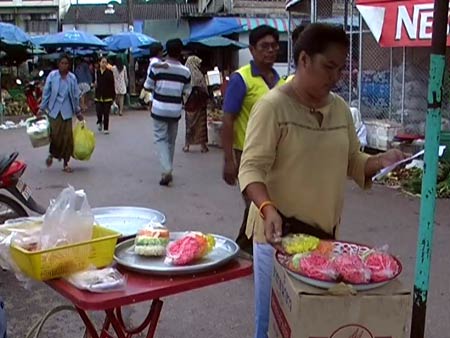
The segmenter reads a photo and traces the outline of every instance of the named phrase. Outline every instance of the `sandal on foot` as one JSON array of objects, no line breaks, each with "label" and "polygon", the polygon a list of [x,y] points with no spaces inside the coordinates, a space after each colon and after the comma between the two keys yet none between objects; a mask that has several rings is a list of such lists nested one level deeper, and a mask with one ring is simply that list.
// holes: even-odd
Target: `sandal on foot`
[{"label": "sandal on foot", "polygon": [[182,148],[183,152],[187,153],[185,152],[189,152],[190,148],[189,150],[189,146],[185,146],[184,148],[183,146],[183,150]]},{"label": "sandal on foot", "polygon": [[73,169],[71,167],[67,166],[63,168],[63,171],[67,173],[72,173],[73,171]]},{"label": "sandal on foot", "polygon": [[209,148],[207,147],[202,147],[201,152],[201,153],[205,153],[209,152]]},{"label": "sandal on foot", "polygon": [[53,158],[52,156],[48,156],[45,162],[47,167],[48,168],[52,166],[53,162]]}]

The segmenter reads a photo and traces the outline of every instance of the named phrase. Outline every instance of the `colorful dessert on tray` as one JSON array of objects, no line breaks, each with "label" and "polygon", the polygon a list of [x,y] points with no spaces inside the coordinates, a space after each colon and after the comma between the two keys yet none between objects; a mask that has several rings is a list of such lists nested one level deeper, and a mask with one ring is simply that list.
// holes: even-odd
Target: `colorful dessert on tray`
[{"label": "colorful dessert on tray", "polygon": [[134,250],[136,254],[144,256],[152,256],[154,257],[165,256],[166,252],[166,248],[169,243],[169,231],[164,228],[145,228],[138,231],[136,236]]},{"label": "colorful dessert on tray", "polygon": [[366,246],[362,245],[338,241],[321,240],[313,236],[301,234],[292,234],[282,238],[282,244],[283,252],[277,252],[277,258],[280,263],[292,272],[309,280],[321,282],[332,282],[337,283],[342,282],[355,285],[367,285],[381,283],[389,281],[393,279],[399,275],[401,271],[401,263],[393,256],[388,253],[386,248],[378,249],[372,249]]},{"label": "colorful dessert on tray", "polygon": [[208,235],[198,232],[190,232],[184,236],[170,243],[167,248],[166,258],[165,262],[174,265],[186,265],[194,262],[204,257],[212,251],[216,243],[214,238],[212,235]]}]

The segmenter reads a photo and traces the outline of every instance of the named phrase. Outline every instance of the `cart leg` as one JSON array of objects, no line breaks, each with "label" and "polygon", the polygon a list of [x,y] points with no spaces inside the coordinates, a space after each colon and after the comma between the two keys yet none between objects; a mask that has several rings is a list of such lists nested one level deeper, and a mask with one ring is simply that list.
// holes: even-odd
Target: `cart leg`
[{"label": "cart leg", "polygon": [[150,317],[149,332],[148,330],[147,338],[153,338],[155,333],[156,329],[159,319],[160,314],[162,309],[163,303],[160,299],[155,299],[152,303],[152,304],[149,315]]},{"label": "cart leg", "polygon": [[163,302],[159,299],[154,299],[152,303],[150,310],[143,322],[137,327],[131,329],[127,328],[124,322],[121,310],[121,308],[116,308],[115,311],[112,309],[106,310],[107,320],[109,320],[119,338],[130,338],[134,336],[143,332],[147,327],[148,329],[147,338],[153,338],[155,333],[159,318],[162,308]]},{"label": "cart leg", "polygon": [[93,324],[89,317],[85,311],[77,307],[76,308],[80,316],[86,327],[86,336],[90,338],[99,338],[99,337]]},{"label": "cart leg", "polygon": [[105,318],[101,333],[100,338],[114,338],[109,332],[109,330],[111,323],[108,317],[109,316],[105,316]]},{"label": "cart leg", "polygon": [[107,309],[109,310],[105,310],[106,315],[112,326],[117,335],[118,338],[127,338],[125,332],[125,328],[120,322],[115,315],[114,310],[115,309]]}]

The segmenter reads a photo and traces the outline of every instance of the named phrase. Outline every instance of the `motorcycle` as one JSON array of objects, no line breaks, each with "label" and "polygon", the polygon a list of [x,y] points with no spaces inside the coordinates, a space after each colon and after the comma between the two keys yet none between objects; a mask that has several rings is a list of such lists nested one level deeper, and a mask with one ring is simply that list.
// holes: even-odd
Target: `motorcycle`
[{"label": "motorcycle", "polygon": [[[44,71],[42,69],[38,74],[38,78],[29,82],[25,84],[24,89],[26,99],[29,110],[33,113],[33,115],[37,116],[42,98],[42,90],[40,86],[41,79],[44,75]],[[22,87],[23,83],[22,80],[16,78],[16,84]]]},{"label": "motorcycle", "polygon": [[8,156],[0,157],[0,190],[4,189],[9,192],[12,196],[7,195],[0,192],[0,224],[3,224],[7,220],[22,217],[27,217],[28,215],[27,209],[35,212],[39,214],[45,214],[46,209],[40,205],[33,199],[30,187],[24,182],[21,178],[27,166],[25,162],[17,160],[19,153],[15,152]]}]

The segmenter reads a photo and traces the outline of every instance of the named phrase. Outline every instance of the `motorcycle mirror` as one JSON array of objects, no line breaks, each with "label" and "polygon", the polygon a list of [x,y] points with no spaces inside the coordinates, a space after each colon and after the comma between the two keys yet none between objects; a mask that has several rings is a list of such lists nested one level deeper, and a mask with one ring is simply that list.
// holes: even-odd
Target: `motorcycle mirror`
[{"label": "motorcycle mirror", "polygon": [[39,77],[43,77],[44,75],[44,71],[42,70],[40,70],[38,74]]},{"label": "motorcycle mirror", "polygon": [[18,85],[22,85],[22,81],[20,79],[16,79],[16,84]]}]

